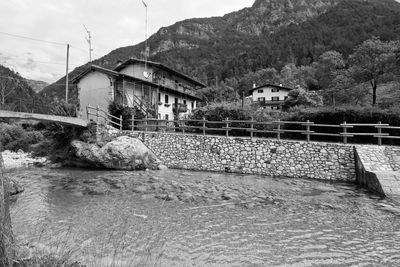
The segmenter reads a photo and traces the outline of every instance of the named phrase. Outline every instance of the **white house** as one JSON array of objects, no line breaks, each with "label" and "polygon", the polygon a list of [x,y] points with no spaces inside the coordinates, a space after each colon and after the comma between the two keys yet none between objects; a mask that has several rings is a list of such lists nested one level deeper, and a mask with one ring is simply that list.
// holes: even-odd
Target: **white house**
[{"label": "white house", "polygon": [[281,85],[266,84],[261,86],[254,86],[250,91],[251,96],[253,102],[259,103],[261,107],[279,110],[283,106],[284,102],[288,97],[289,92],[294,89],[281,86]]},{"label": "white house", "polygon": [[78,113],[80,117],[86,117],[86,106],[99,106],[106,110],[111,101],[116,101],[128,107],[135,107],[139,109],[146,115],[151,118],[174,120],[174,117],[180,117],[191,113],[196,108],[199,98],[194,95],[194,90],[205,87],[205,85],[186,75],[176,71],[160,63],[135,59],[132,58],[120,64],[113,70],[92,65],[85,71],[73,80],[73,83],[77,85],[78,89],[79,108]]}]

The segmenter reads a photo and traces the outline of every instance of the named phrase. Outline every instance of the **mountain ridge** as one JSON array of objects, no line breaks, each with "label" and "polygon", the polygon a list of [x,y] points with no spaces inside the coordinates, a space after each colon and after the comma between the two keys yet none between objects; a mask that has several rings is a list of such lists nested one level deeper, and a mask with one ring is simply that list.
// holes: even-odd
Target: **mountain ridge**
[{"label": "mountain ridge", "polygon": [[[400,17],[400,5],[392,0],[286,0],[256,0],[252,6],[219,17],[187,19],[177,22],[170,26],[161,28],[147,40],[151,49],[151,60],[160,62],[175,69],[209,84],[214,83],[217,75],[219,80],[224,80],[230,78],[237,78],[250,71],[268,67],[280,68],[286,63],[293,61],[297,64],[307,65],[314,61],[320,54],[330,49],[336,49],[347,55],[360,43],[374,35],[389,39],[400,35],[400,20],[395,17]],[[137,45],[117,48],[93,63],[108,68],[115,67],[118,59],[125,60],[131,57],[141,57],[141,52],[144,48],[144,42]],[[50,94],[58,88],[51,85],[44,89],[44,93]],[[76,69],[70,74],[72,78],[86,67],[85,65]],[[382,17],[374,16],[374,12],[380,13]],[[346,24],[351,23],[354,25],[341,25],[341,20]],[[335,34],[334,38],[329,35],[331,31]],[[63,83],[62,79],[55,83]]]}]

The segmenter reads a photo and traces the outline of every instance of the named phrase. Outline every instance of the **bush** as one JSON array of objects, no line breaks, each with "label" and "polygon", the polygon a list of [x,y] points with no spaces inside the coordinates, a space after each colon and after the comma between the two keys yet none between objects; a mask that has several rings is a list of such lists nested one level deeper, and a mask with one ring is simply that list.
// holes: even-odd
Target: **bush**
[{"label": "bush", "polygon": [[44,140],[44,137],[42,133],[38,131],[27,131],[20,125],[9,124],[1,123],[0,126],[0,143],[3,148],[7,150],[17,151],[21,149],[27,152],[31,150],[31,145],[36,144]]},{"label": "bush", "polygon": [[[139,109],[135,107],[133,108],[125,106],[114,101],[112,101],[111,103],[110,101],[108,108],[108,112],[113,116],[120,118],[121,115],[122,117],[122,124],[123,130],[130,130],[132,127],[131,123],[132,115],[134,115],[135,119],[139,119],[140,120],[146,117],[145,116]],[[113,118],[112,120],[117,123],[119,123],[119,120]],[[111,126],[116,127],[114,124]],[[136,122],[135,125],[137,124]]]},{"label": "bush", "polygon": [[[306,109],[292,109],[287,114],[287,120],[292,121],[301,121],[303,122],[309,120],[317,124],[326,124],[339,125],[344,122],[349,123],[354,123],[375,124],[379,122],[393,126],[400,126],[400,109],[388,109],[384,110],[377,108],[367,108],[343,106],[334,108],[329,107]],[[348,139],[352,142],[359,143],[377,143],[377,139],[371,136],[358,136]],[[332,133],[336,134],[342,132],[341,128],[312,127],[314,131],[319,132]],[[349,129],[348,132],[360,132],[377,133],[377,129],[374,127],[367,127],[359,128],[355,127],[354,129]],[[328,141],[341,141],[342,137],[313,137],[313,140]],[[394,135],[400,136],[400,130],[384,130],[384,132]],[[386,144],[400,144],[400,141],[391,140],[387,140]],[[296,127],[287,125],[285,129],[297,129]]]},{"label": "bush", "polygon": [[[253,109],[249,108],[241,109],[241,106],[234,103],[220,103],[203,107],[195,111],[190,117],[190,119],[199,120],[205,119],[211,121],[221,121],[221,124],[205,124],[210,128],[222,128],[226,125],[222,122],[227,118],[231,120],[249,120],[252,118],[258,122],[271,122],[276,120],[305,122],[308,120],[317,124],[341,125],[343,122],[352,123],[375,124],[379,122],[393,126],[400,126],[400,108],[396,107],[384,110],[377,108],[367,108],[347,106],[337,107],[323,107],[313,108],[295,107],[290,109],[286,112],[275,111],[267,109]],[[335,134],[340,134],[344,129],[340,127],[314,127],[310,130],[320,133]],[[349,142],[360,143],[370,143],[377,144],[377,138],[372,136],[357,136],[349,138]],[[312,140],[319,141],[338,142],[342,142],[343,136],[312,136]],[[363,133],[378,133],[377,128],[373,127],[355,127],[352,129],[348,129],[348,132]],[[305,140],[305,135],[300,133],[283,133],[282,138]],[[291,124],[287,124],[280,129],[287,130],[306,130],[305,126]],[[269,124],[267,125],[255,125],[256,130],[271,131],[277,127],[274,125]],[[248,131],[236,130],[232,130],[229,134],[233,136],[249,136]],[[231,127],[249,128],[249,125],[245,123],[230,123]],[[383,132],[395,136],[400,136],[400,130],[383,130]],[[276,137],[276,133],[256,133],[255,136],[270,137]],[[384,140],[385,144],[395,145],[400,145],[400,140]],[[222,129],[219,131],[207,131],[207,133],[214,134],[225,134]],[[191,122],[190,125],[202,127],[202,123]]]}]

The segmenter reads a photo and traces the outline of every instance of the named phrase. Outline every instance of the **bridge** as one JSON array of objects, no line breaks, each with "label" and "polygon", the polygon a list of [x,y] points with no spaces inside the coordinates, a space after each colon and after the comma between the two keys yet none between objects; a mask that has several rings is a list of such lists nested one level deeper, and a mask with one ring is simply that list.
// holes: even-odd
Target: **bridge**
[{"label": "bridge", "polygon": [[21,112],[10,111],[4,110],[0,110],[0,118],[11,119],[19,119],[34,120],[48,122],[52,122],[59,123],[65,125],[79,127],[87,127],[88,125],[88,121],[81,119],[73,117],[60,116],[44,114],[29,113]]}]

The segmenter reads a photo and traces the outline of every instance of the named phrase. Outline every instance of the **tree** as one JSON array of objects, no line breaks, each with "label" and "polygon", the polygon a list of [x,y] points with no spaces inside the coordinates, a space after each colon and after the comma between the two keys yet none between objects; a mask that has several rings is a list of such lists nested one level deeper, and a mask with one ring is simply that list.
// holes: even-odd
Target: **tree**
[{"label": "tree", "polygon": [[355,80],[359,82],[366,82],[370,83],[372,90],[372,105],[376,105],[378,83],[383,82],[385,77],[386,76],[395,70],[396,54],[400,48],[400,43],[397,41],[391,41],[385,42],[376,37],[370,39],[365,41],[355,49],[354,53],[350,57],[350,69]]},{"label": "tree", "polygon": [[320,89],[326,89],[330,87],[331,83],[335,78],[341,70],[345,68],[346,64],[341,53],[332,50],[324,53],[320,56],[318,60],[314,65],[316,69],[315,78],[317,79],[318,83]]},{"label": "tree", "polygon": [[9,77],[0,77],[0,102],[3,106],[5,103],[5,98],[11,94],[17,87],[18,85],[17,81]]},{"label": "tree", "polygon": [[317,93],[319,92],[313,91],[307,91],[301,88],[299,88],[289,92],[288,97],[284,104],[284,109],[288,109],[292,107],[299,106],[316,107],[321,106],[323,105],[323,101],[322,96]]},{"label": "tree", "polygon": [[201,89],[196,91],[197,96],[201,98],[204,103],[208,105],[213,102],[231,102],[238,101],[240,98],[236,90],[222,82],[221,83],[218,87],[213,86],[204,88]]}]

